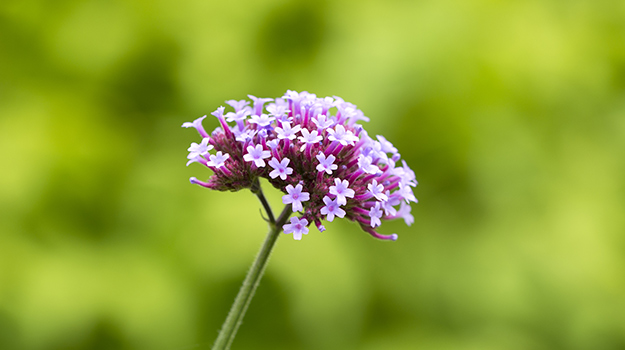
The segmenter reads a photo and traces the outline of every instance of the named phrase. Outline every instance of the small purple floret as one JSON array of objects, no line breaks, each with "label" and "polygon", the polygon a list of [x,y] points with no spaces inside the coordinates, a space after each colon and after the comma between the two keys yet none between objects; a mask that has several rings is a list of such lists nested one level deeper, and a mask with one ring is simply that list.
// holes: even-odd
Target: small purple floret
[{"label": "small purple floret", "polygon": [[295,240],[301,240],[303,234],[308,234],[309,230],[307,226],[308,226],[308,222],[305,218],[300,219],[296,217],[290,217],[290,224],[283,225],[284,234],[288,234],[292,233]]},{"label": "small purple floret", "polygon": [[225,165],[225,161],[230,158],[229,154],[224,154],[223,155],[221,151],[219,151],[214,155],[210,155],[209,160],[206,165],[209,166],[217,168],[223,167]]},{"label": "small purple floret", "polygon": [[348,180],[342,180],[338,178],[334,178],[335,185],[330,187],[328,192],[336,197],[340,205],[345,205],[347,202],[346,198],[354,198],[355,191],[349,188],[349,184]]},{"label": "small purple floret", "polygon": [[324,152],[319,152],[319,153],[316,157],[316,158],[319,162],[319,163],[316,168],[318,172],[323,172],[325,171],[326,173],[331,175],[333,171],[337,169],[339,167],[333,162],[336,160],[336,156],[330,155],[327,157],[322,153]]},{"label": "small purple floret", "polygon": [[345,210],[341,209],[338,203],[338,198],[333,200],[326,195],[323,199],[325,206],[321,208],[320,213],[326,216],[326,220],[332,222],[335,216],[342,218],[344,217],[346,213]]},{"label": "small purple floret", "polygon": [[302,192],[302,185],[298,184],[297,186],[293,187],[292,185],[288,185],[285,189],[288,193],[282,197],[283,204],[292,204],[292,210],[295,212],[303,211],[303,207],[302,202],[308,201],[310,198],[309,192]]},{"label": "small purple floret", "polygon": [[268,175],[273,179],[279,176],[282,180],[286,180],[287,176],[293,174],[293,169],[288,166],[290,159],[286,158],[282,159],[282,161],[278,161],[274,156],[268,163],[274,170]]},{"label": "small purple floret", "polygon": [[272,152],[263,150],[262,145],[251,146],[251,145],[247,147],[247,154],[243,157],[245,161],[249,162],[253,161],[256,167],[264,167],[265,163],[264,159],[269,158]]}]

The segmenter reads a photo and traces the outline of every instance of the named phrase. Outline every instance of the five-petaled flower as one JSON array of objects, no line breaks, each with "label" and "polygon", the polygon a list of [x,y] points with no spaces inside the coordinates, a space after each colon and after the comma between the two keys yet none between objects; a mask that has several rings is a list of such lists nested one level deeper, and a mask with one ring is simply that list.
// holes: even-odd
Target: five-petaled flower
[{"label": "five-petaled flower", "polygon": [[290,220],[290,224],[285,224],[283,228],[285,234],[292,233],[295,240],[301,240],[303,234],[308,234],[309,230],[307,226],[309,222],[304,218],[300,219],[296,217],[292,217]]},{"label": "five-petaled flower", "polygon": [[247,146],[247,154],[243,156],[244,160],[248,162],[252,162],[258,167],[265,167],[265,162],[263,159],[269,158],[271,155],[270,151],[263,150],[263,146],[259,144],[255,146]]},{"label": "five-petaled flower", "polygon": [[347,198],[354,198],[355,191],[349,188],[349,180],[341,180],[338,178],[334,178],[335,185],[329,187],[329,193],[337,197],[337,202],[341,205],[347,204]]},{"label": "five-petaled flower", "polygon": [[285,189],[288,193],[282,197],[283,204],[292,204],[292,210],[296,212],[303,211],[303,207],[302,202],[308,201],[310,198],[309,192],[302,192],[302,185],[298,184],[297,186],[293,187],[292,185],[288,185]]},{"label": "five-petaled flower", "polygon": [[274,170],[268,174],[273,179],[279,176],[282,180],[286,180],[287,176],[293,174],[293,169],[288,166],[290,160],[287,158],[283,158],[282,161],[278,161],[274,156],[268,163]]},{"label": "five-petaled flower", "polygon": [[338,198],[333,200],[327,196],[324,196],[323,201],[326,205],[320,209],[321,214],[326,215],[326,220],[332,222],[335,216],[342,218],[345,216],[346,212],[342,209],[338,203]]},{"label": "five-petaled flower", "polygon": [[225,155],[220,151],[219,151],[214,155],[210,155],[210,158],[206,165],[210,167],[212,167],[219,168],[224,166],[225,162],[230,156],[229,154],[225,154]]},{"label": "five-petaled flower", "polygon": [[189,159],[193,159],[199,156],[204,156],[209,153],[208,152],[214,148],[213,146],[208,144],[210,138],[206,137],[204,137],[200,144],[194,143],[196,142],[191,143],[190,147],[188,148],[189,154],[187,157]]},{"label": "five-petaled flower", "polygon": [[331,155],[330,154],[327,158],[323,153],[324,152],[319,152],[319,153],[316,157],[319,162],[319,163],[316,168],[318,172],[323,172],[325,171],[326,173],[331,175],[333,171],[337,169],[339,167],[333,162],[336,160],[335,156]]}]

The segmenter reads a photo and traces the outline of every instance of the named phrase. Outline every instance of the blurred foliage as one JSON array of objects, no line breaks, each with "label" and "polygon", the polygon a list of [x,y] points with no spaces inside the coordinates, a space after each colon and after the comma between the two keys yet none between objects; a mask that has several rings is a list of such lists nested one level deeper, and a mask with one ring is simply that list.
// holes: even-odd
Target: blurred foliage
[{"label": "blurred foliage", "polygon": [[[625,1],[499,1],[485,0],[399,1],[207,1],[3,0],[0,7],[0,348],[21,350],[94,349],[208,349],[267,230],[251,193],[216,193],[189,184],[187,178],[210,176],[201,166],[184,167],[187,146],[198,137],[179,125],[208,113],[228,99],[253,95],[274,98],[288,89],[339,96],[358,105],[371,119],[366,129],[391,139],[417,174],[419,204],[414,206],[415,224],[409,228],[401,222],[384,223],[382,232],[400,234],[397,243],[376,242],[350,222],[331,222],[323,235],[314,230],[300,242],[282,238],[233,347],[242,349],[625,349]],[[281,194],[267,189],[277,208]],[[209,117],[207,129],[218,125]]]}]

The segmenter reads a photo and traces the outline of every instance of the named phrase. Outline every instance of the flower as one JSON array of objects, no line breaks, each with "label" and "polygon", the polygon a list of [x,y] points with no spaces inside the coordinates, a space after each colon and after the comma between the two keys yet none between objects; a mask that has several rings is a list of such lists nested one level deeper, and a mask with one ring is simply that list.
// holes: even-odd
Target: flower
[{"label": "flower", "polygon": [[299,219],[296,217],[292,217],[290,220],[290,224],[285,224],[283,227],[285,235],[286,234],[292,233],[295,240],[301,240],[303,234],[308,234],[309,230],[307,226],[309,222],[305,219]]},{"label": "flower", "polygon": [[335,186],[330,186],[329,190],[329,194],[336,196],[339,204],[342,205],[348,204],[346,198],[354,198],[355,191],[349,188],[349,184],[348,180],[342,180],[338,178],[334,178]]},{"label": "flower", "polygon": [[327,128],[333,125],[335,123],[325,115],[318,115],[317,117],[312,120],[319,130],[322,130]]},{"label": "flower", "polygon": [[310,132],[306,129],[304,127],[301,131],[302,137],[301,135],[298,139],[303,143],[312,144],[319,143],[323,138],[322,136],[318,135],[318,131],[316,130],[312,130],[314,131]]},{"label": "flower", "polygon": [[296,212],[303,211],[303,207],[302,202],[307,201],[311,198],[310,197],[308,192],[302,192],[302,186],[303,185],[299,184],[294,187],[291,185],[286,186],[287,195],[282,196],[282,200],[284,204],[292,204],[292,210]]},{"label": "flower", "polygon": [[373,159],[370,157],[363,154],[360,154],[358,160],[358,165],[359,169],[369,174],[374,174],[378,173],[380,169],[379,168],[378,166],[373,164]]},{"label": "flower", "polygon": [[238,123],[240,123],[244,121],[251,112],[248,110],[244,109],[236,112],[229,112],[225,115],[226,121],[230,122],[234,121]]},{"label": "flower", "polygon": [[373,179],[371,183],[367,185],[367,187],[370,192],[376,199],[380,201],[384,201],[388,200],[388,198],[384,192],[384,186],[381,184],[377,184],[377,180]]},{"label": "flower", "polygon": [[[229,100],[225,102],[236,110],[234,111],[237,112],[244,110],[247,105],[249,105],[250,102],[246,100],[238,100],[240,101],[234,100]],[[251,110],[250,110],[248,114],[252,113],[251,112]]]},{"label": "flower", "polygon": [[192,127],[196,129],[200,135],[204,138],[208,137],[208,135],[202,125],[202,121],[208,116],[206,115],[203,116],[197,119],[192,122],[186,122],[182,124],[182,127],[187,128]]},{"label": "flower", "polygon": [[209,160],[206,165],[210,167],[213,166],[211,167],[219,168],[224,166],[226,160],[230,157],[228,153],[224,155],[221,151],[219,151],[214,155],[210,155]]},{"label": "flower", "polygon": [[291,160],[287,158],[283,158],[282,161],[278,161],[274,156],[269,162],[269,164],[274,170],[268,174],[273,179],[279,176],[282,180],[286,180],[287,176],[293,173],[293,169],[287,166]]},{"label": "flower", "polygon": [[282,122],[282,127],[276,127],[275,130],[277,134],[277,138],[280,139],[287,139],[292,140],[296,138],[295,134],[301,130],[301,127],[298,125],[292,128],[289,122],[284,122],[283,124]]},{"label": "flower", "polygon": [[248,146],[247,149],[248,153],[243,157],[245,161],[249,162],[253,162],[258,167],[264,167],[265,163],[263,159],[269,158],[272,152],[263,150],[262,145],[258,144],[255,146]]},{"label": "flower", "polygon": [[338,203],[338,199],[333,200],[327,196],[324,196],[323,201],[327,206],[322,207],[320,211],[321,214],[326,215],[326,220],[333,221],[335,216],[342,218],[345,216],[346,212],[342,209]]},{"label": "flower", "polygon": [[275,120],[275,117],[270,117],[266,114],[263,114],[259,115],[253,115],[250,120],[249,122],[255,124],[256,124],[260,127],[265,127],[270,126],[271,122]]},{"label": "flower", "polygon": [[334,141],[338,141],[341,145],[345,146],[349,145],[353,145],[355,141],[358,141],[358,137],[356,137],[350,130],[346,130],[344,126],[339,124],[333,129],[327,129],[330,135],[328,136],[329,140]]},{"label": "flower", "polygon": [[188,149],[189,153],[190,152],[187,158],[189,159],[193,159],[199,156],[205,156],[209,151],[213,149],[213,146],[208,144],[209,140],[211,140],[207,137],[204,137],[200,144],[194,143],[196,142],[191,143],[191,145]]},{"label": "flower", "polygon": [[272,99],[247,96],[252,100],[227,100],[230,110],[220,107],[212,113],[221,124],[209,135],[201,124],[206,116],[181,125],[187,128],[195,128],[202,138],[200,144],[192,143],[188,150],[188,164],[198,163],[209,168],[214,172],[206,182],[192,177],[191,183],[211,189],[223,191],[235,191],[252,188],[258,178],[265,178],[273,186],[283,192],[282,201],[299,214],[283,226],[284,232],[298,240],[308,232],[308,226],[314,223],[320,231],[326,230],[321,220],[333,221],[336,217],[357,222],[363,230],[376,238],[387,240],[397,240],[397,234],[386,235],[376,232],[385,220],[403,219],[408,226],[415,222],[411,212],[411,203],[418,203],[413,190],[418,184],[415,174],[390,141],[380,135],[373,139],[359,123],[370,120],[356,106],[336,96],[322,98],[310,93],[288,90],[281,98]]},{"label": "flower", "polygon": [[381,223],[380,218],[381,218],[383,214],[381,209],[380,208],[380,202],[375,202],[375,206],[371,207],[370,212],[369,210],[369,215],[371,219],[371,227],[375,228],[377,226],[381,225]]},{"label": "flower", "polygon": [[338,168],[338,165],[334,164],[335,159],[336,160],[335,156],[331,155],[330,154],[327,158],[323,153],[324,152],[319,152],[319,153],[316,157],[319,162],[319,163],[316,168],[318,172],[324,172],[324,171],[328,174],[332,174],[332,172]]}]

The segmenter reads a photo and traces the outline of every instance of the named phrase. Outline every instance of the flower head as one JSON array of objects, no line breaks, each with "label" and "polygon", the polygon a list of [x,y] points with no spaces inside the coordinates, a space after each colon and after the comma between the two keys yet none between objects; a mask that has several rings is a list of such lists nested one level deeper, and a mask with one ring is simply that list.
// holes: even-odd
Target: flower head
[{"label": "flower head", "polygon": [[[417,184],[415,173],[408,166],[391,142],[379,134],[374,140],[359,123],[369,119],[356,106],[336,96],[322,98],[310,93],[288,90],[280,99],[260,98],[249,95],[250,100],[228,100],[229,112],[222,106],[212,113],[221,124],[209,135],[202,126],[203,117],[182,125],[188,128],[195,128],[202,138],[200,143],[192,143],[189,149],[188,164],[198,163],[215,171],[206,182],[192,178],[191,183],[221,191],[236,191],[246,188],[252,188],[256,180],[261,177],[283,192],[282,201],[301,215],[282,227],[285,233],[291,233],[298,240],[308,232],[308,227],[312,222],[323,232],[322,220],[332,221],[336,218],[345,218],[358,223],[362,230],[379,239],[396,240],[397,234],[384,235],[377,232],[384,220],[403,219],[408,226],[414,222],[410,205],[417,202],[413,189]],[[214,149],[217,153],[209,154]]]}]

